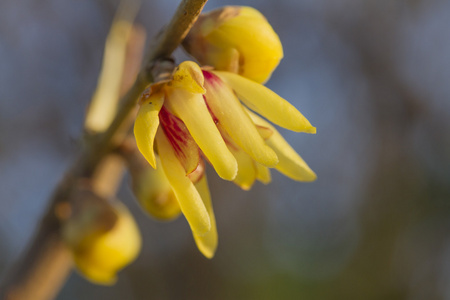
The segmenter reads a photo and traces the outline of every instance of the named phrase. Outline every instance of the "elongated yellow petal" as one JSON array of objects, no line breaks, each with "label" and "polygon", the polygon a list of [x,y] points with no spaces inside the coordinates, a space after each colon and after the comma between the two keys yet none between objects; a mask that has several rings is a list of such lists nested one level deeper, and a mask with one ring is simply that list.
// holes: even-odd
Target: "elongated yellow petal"
[{"label": "elongated yellow petal", "polygon": [[230,149],[238,162],[238,173],[236,177],[233,182],[244,190],[250,190],[256,179],[256,174],[255,163],[250,156],[241,150],[240,149],[234,150]]},{"label": "elongated yellow petal", "polygon": [[193,138],[215,169],[219,176],[226,180],[233,180],[237,172],[237,163],[235,159],[228,149],[217,128],[209,112],[202,95],[193,93],[180,89],[168,89],[168,106],[171,111],[184,122]]},{"label": "elongated yellow petal", "polygon": [[156,136],[158,151],[163,169],[170,183],[184,215],[190,225],[192,231],[199,235],[205,234],[211,230],[211,222],[206,208],[199,194],[194,185],[185,174],[185,171],[183,167],[176,156],[174,151],[163,131],[159,129]]},{"label": "elongated yellow petal", "polygon": [[275,168],[283,174],[295,180],[300,181],[313,181],[317,178],[316,174],[312,171],[306,163],[295,151],[286,141],[279,133],[276,129],[263,119],[255,114],[248,112],[254,122],[258,125],[267,127],[274,131],[272,135],[266,142],[277,154],[279,158],[279,163]]},{"label": "elongated yellow petal", "polygon": [[204,256],[210,259],[214,256],[217,246],[218,242],[218,238],[215,218],[210,194],[206,177],[206,173],[202,177],[195,185],[199,193],[208,212],[211,223],[211,230],[204,235],[200,235],[193,233],[194,238],[198,248]]},{"label": "elongated yellow petal", "polygon": [[220,124],[236,144],[256,161],[264,165],[272,167],[278,163],[278,158],[272,149],[267,146],[254,124],[245,111],[243,107],[232,91],[220,78],[208,71],[204,71],[205,77],[205,87],[207,91],[205,95],[206,100],[209,107]]},{"label": "elongated yellow petal", "polygon": [[240,99],[252,109],[264,116],[274,123],[280,126],[297,132],[316,133],[316,128],[312,126],[308,120],[292,105],[287,101],[279,96],[271,90],[260,84],[233,73],[218,71],[214,71],[213,73],[219,76],[234,89]]},{"label": "elongated yellow petal", "polygon": [[227,144],[227,146],[230,151],[236,159],[238,163],[238,172],[236,178],[232,181],[244,190],[250,190],[256,179],[257,173],[256,166],[257,162],[256,162],[236,144],[226,131],[222,125],[218,122],[218,128]]},{"label": "elongated yellow petal", "polygon": [[159,116],[161,125],[175,152],[180,162],[183,166],[187,174],[189,174],[196,170],[201,160],[200,155],[200,151],[195,141],[190,134],[184,123],[178,118],[172,114],[164,107],[163,107],[160,112]]},{"label": "elongated yellow petal", "polygon": [[154,150],[154,140],[157,130],[159,126],[159,119],[158,115],[164,101],[164,93],[157,93],[150,96],[141,106],[135,121],[134,128],[134,133],[136,140],[137,146],[139,150],[153,168],[156,168],[156,164]]},{"label": "elongated yellow petal", "polygon": [[256,126],[256,127],[261,137],[265,140],[267,140],[272,135],[272,131],[269,128],[257,125]]},{"label": "elongated yellow petal", "polygon": [[256,162],[254,162],[256,170],[256,179],[264,184],[267,184],[271,182],[271,177],[270,170],[266,167]]}]

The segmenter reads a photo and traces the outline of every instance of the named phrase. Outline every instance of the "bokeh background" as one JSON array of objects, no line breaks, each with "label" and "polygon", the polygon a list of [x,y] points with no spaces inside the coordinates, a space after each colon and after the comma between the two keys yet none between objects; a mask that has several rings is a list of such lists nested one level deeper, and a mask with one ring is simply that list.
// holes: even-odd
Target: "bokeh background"
[{"label": "bokeh background", "polygon": [[[207,260],[197,251],[187,224],[183,217],[172,223],[160,223],[149,218],[142,212],[133,198],[128,177],[118,195],[136,216],[144,238],[143,251],[137,261],[125,269],[114,287],[95,286],[74,273],[56,299],[401,299],[450,299],[450,0],[355,0],[227,1],[210,0],[205,10],[226,4],[250,5],[260,10],[277,31],[284,46],[285,57],[267,85],[299,108],[318,129],[316,136],[280,130],[319,176],[315,183],[296,183],[273,171],[273,183],[267,186],[257,183],[250,192],[244,192],[231,183],[222,181],[209,169],[209,178],[217,219],[220,243],[215,259]],[[85,110],[95,87],[101,65],[104,44],[118,0],[1,0],[0,5],[0,275],[17,259],[31,237],[51,192],[79,150]],[[170,18],[178,4],[178,0],[156,1],[144,0],[137,21],[146,28],[149,37],[153,37]]]}]

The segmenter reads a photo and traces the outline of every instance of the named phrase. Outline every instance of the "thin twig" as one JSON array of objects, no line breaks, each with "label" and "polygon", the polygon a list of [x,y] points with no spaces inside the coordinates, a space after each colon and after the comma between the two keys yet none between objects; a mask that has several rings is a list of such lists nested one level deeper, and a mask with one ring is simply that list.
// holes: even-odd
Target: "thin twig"
[{"label": "thin twig", "polygon": [[[183,0],[180,4],[170,23],[156,39],[155,46],[151,47],[145,64],[131,87],[121,100],[121,104],[118,113],[110,126],[105,133],[88,140],[85,149],[67,172],[65,177],[55,190],[49,202],[48,209],[44,215],[31,243],[11,273],[6,275],[0,289],[0,299],[50,299],[54,297],[63,284],[71,266],[71,261],[67,250],[62,242],[60,233],[61,222],[57,215],[57,209],[59,204],[71,198],[75,191],[80,178],[91,178],[99,164],[105,157],[116,142],[117,132],[123,131],[123,127],[136,105],[138,98],[148,84],[152,83],[158,72],[158,61],[170,55],[182,41],[196,20],[207,0]],[[41,293],[36,293],[38,288]]]}]

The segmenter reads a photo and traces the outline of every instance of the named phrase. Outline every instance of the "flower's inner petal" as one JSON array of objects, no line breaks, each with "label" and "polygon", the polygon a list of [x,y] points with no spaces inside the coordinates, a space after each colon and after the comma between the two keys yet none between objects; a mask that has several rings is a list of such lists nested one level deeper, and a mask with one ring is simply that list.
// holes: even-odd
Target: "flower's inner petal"
[{"label": "flower's inner petal", "polygon": [[199,235],[194,232],[193,235],[198,248],[206,258],[211,258],[214,256],[217,246],[218,242],[218,238],[214,213],[206,176],[205,173],[201,178],[195,185],[198,191],[208,212],[211,223],[211,230],[203,235]]},{"label": "flower's inner petal", "polygon": [[169,89],[169,97],[168,106],[172,112],[184,122],[195,141],[209,161],[212,164],[219,176],[226,180],[233,180],[237,173],[237,162],[227,147],[212,118],[201,94],[194,94],[181,89]]},{"label": "flower's inner petal", "polygon": [[200,154],[199,149],[197,145],[183,122],[178,118],[172,114],[164,107],[163,107],[160,112],[159,116],[162,127],[166,135],[174,150],[176,155],[183,166],[187,174],[191,173],[196,169],[199,164],[200,160]]},{"label": "flower's inner petal", "polygon": [[271,129],[267,127],[256,125],[256,127],[261,137],[265,140],[269,139],[273,133]]},{"label": "flower's inner petal", "polygon": [[191,228],[194,233],[199,235],[203,235],[211,230],[211,221],[206,207],[202,200],[200,195],[194,185],[185,174],[185,171],[182,165],[179,161],[169,141],[163,131],[164,130],[158,130],[156,137],[158,151],[164,172],[172,187],[181,209]]},{"label": "flower's inner petal", "polygon": [[277,156],[271,148],[267,146],[254,124],[244,110],[243,107],[232,91],[219,77],[208,71],[204,71],[205,81],[204,85],[207,91],[204,95],[208,105],[218,122],[237,145],[255,160],[264,165],[273,167],[277,164],[278,160]]},{"label": "flower's inner petal", "polygon": [[257,173],[256,166],[257,162],[256,162],[236,144],[228,134],[220,123],[218,123],[218,127],[230,151],[236,159],[238,163],[238,172],[236,178],[232,181],[244,190],[250,190],[256,179]]},{"label": "flower's inner petal", "polygon": [[254,162],[256,170],[256,179],[261,182],[265,184],[267,184],[271,182],[271,176],[269,168],[266,167],[256,162]]},{"label": "flower's inner petal", "polygon": [[168,84],[175,88],[181,88],[190,92],[203,94],[205,91],[203,86],[204,80],[201,68],[195,63],[191,61],[185,61],[180,64],[176,69],[173,75],[173,80]]},{"label": "flower's inner petal", "polygon": [[275,93],[261,84],[232,73],[220,71],[215,71],[213,72],[219,76],[234,89],[240,99],[251,108],[279,126],[295,131],[299,132],[316,133],[316,128],[312,126],[308,120],[292,105],[287,101],[279,96]]},{"label": "flower's inner petal", "polygon": [[205,172],[205,164],[203,159],[200,159],[199,163],[196,169],[188,175],[189,179],[195,184],[204,176]]},{"label": "flower's inner petal", "polygon": [[154,151],[154,140],[157,130],[159,126],[159,119],[158,115],[164,101],[164,94],[160,92],[152,95],[147,99],[143,101],[140,108],[135,121],[134,128],[134,133],[136,140],[137,146],[139,150],[153,168],[156,168],[156,163]]},{"label": "flower's inner petal", "polygon": [[233,148],[229,147],[235,157],[238,163],[238,172],[236,177],[233,182],[244,190],[250,190],[254,183],[256,179],[256,174],[255,163],[251,157],[248,154],[241,150],[232,150]]},{"label": "flower's inner petal", "polygon": [[214,63],[215,69],[222,70],[235,73],[239,73],[239,63],[240,55],[238,51],[234,48],[229,47],[224,49],[220,48],[216,48],[213,46],[211,46],[207,53],[208,61]]},{"label": "flower's inner petal", "polygon": [[248,112],[252,119],[257,125],[269,127],[273,132],[272,136],[266,141],[269,146],[276,152],[279,158],[279,163],[275,168],[283,174],[295,180],[300,181],[313,181],[317,178],[316,174],[312,171],[306,163],[295,151],[286,141],[279,133],[276,129],[263,119],[255,114],[250,112]]}]

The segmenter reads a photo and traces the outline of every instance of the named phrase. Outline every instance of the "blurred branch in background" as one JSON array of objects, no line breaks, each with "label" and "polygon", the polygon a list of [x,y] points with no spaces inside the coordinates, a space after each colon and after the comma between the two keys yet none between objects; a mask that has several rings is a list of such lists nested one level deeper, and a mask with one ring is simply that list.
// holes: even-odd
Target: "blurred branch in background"
[{"label": "blurred branch in background", "polygon": [[[141,62],[142,54],[145,38],[135,38],[139,35],[145,35],[143,29],[135,29],[139,27],[133,27],[133,23],[140,6],[137,0],[132,1],[122,1],[119,6],[106,41],[102,67],[97,86],[88,109],[85,121],[85,126],[88,131],[94,133],[104,132],[109,127],[117,112],[118,102],[123,95],[131,86],[139,70]],[[137,51],[130,51],[132,47],[137,48]],[[140,55],[134,56],[138,51]],[[141,43],[135,44],[140,39]],[[131,69],[127,72],[126,68]],[[135,39],[132,38],[134,33]]]},{"label": "blurred branch in background", "polygon": [[[171,21],[151,47],[144,66],[136,77],[135,81],[121,99],[117,114],[105,132],[87,138],[84,150],[66,174],[64,179],[57,188],[52,197],[48,208],[35,235],[31,244],[11,273],[6,275],[0,289],[0,296],[5,299],[49,299],[55,296],[69,273],[71,264],[71,257],[61,239],[61,228],[66,218],[70,216],[71,212],[84,197],[79,194],[80,187],[92,186],[93,190],[105,198],[109,198],[114,195],[121,180],[123,169],[121,160],[113,159],[104,160],[113,147],[122,141],[130,125],[127,121],[137,102],[138,97],[149,83],[153,82],[158,78],[159,74],[166,71],[167,65],[160,62],[171,54],[181,42],[200,13],[207,0],[184,0],[180,4]],[[132,70],[127,70],[124,66],[137,66],[141,56],[128,55],[123,63],[119,62],[114,68],[118,68],[125,75],[119,80],[115,81],[119,86],[115,92],[123,92],[136,73]],[[128,45],[136,48],[129,52],[140,53],[142,48],[144,35],[140,29],[133,29],[127,27],[123,35],[118,42],[110,37],[107,45],[115,45],[116,50],[124,54],[126,48],[120,46],[120,40],[131,34],[136,33]],[[104,73],[99,82],[99,88],[94,100],[102,102],[110,99],[97,96],[106,85],[104,77],[111,74]],[[125,19],[129,21],[137,11],[137,6],[127,10],[127,15]],[[110,121],[105,120],[100,127],[95,127],[94,131],[101,132]],[[104,108],[97,110],[96,114],[104,113]],[[108,48],[105,53],[112,55]],[[89,124],[88,129],[94,129]],[[110,96],[114,98],[114,91]],[[95,222],[102,222],[101,218]],[[97,118],[93,116],[90,120]]]}]

